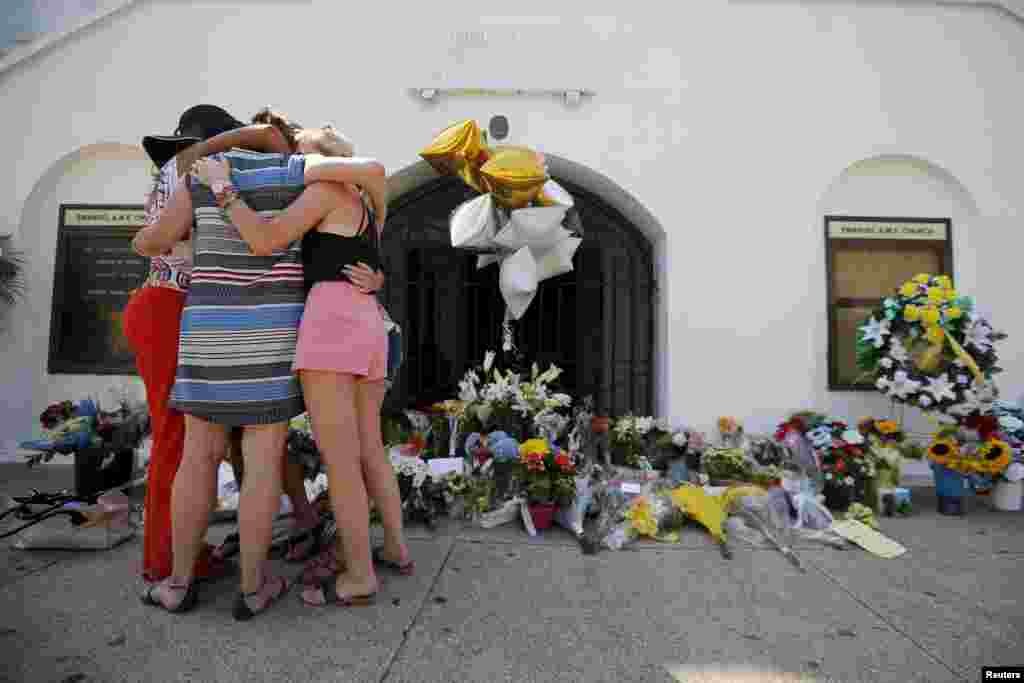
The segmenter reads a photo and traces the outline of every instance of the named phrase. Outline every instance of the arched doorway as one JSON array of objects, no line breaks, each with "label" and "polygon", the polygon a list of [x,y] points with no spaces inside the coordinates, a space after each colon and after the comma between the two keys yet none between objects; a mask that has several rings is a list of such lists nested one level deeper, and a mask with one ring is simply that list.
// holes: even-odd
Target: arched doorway
[{"label": "arched doorway", "polygon": [[[653,413],[653,301],[654,273],[651,245],[633,224],[596,195],[562,178],[556,178],[573,195],[585,234],[574,259],[575,271],[543,282],[529,310],[517,326],[517,342],[525,357],[545,367],[551,362],[563,368],[562,387],[576,397],[593,395],[598,409],[607,414]],[[500,349],[504,303],[498,291],[498,266],[476,269],[476,255],[450,247],[449,215],[461,203],[477,195],[456,178],[443,177],[425,183],[392,201],[383,246],[383,257],[388,279],[384,298],[393,317],[402,325],[406,354],[400,377],[386,400],[390,410],[442,400],[457,395],[457,383],[467,369],[482,362],[485,351]]]}]

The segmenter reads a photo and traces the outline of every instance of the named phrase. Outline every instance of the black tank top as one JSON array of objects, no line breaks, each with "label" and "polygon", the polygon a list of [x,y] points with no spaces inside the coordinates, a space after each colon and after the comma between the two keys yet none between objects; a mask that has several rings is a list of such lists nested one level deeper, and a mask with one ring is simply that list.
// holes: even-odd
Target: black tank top
[{"label": "black tank top", "polygon": [[304,235],[301,246],[304,271],[305,286],[308,293],[317,282],[326,281],[349,281],[343,270],[345,266],[363,262],[374,270],[380,270],[380,258],[372,212],[366,204],[365,200],[361,199],[364,211],[360,228],[356,235],[346,236],[311,230]]}]

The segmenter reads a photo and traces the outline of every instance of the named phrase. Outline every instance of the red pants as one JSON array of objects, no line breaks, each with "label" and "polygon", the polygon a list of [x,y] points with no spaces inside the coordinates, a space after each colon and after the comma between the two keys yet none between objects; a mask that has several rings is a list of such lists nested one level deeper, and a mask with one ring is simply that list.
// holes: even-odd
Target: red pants
[{"label": "red pants", "polygon": [[[152,430],[152,448],[146,489],[143,564],[143,577],[150,581],[158,581],[172,574],[171,494],[174,480],[182,459],[185,436],[184,415],[168,407],[171,389],[175,380],[181,316],[185,298],[183,292],[161,287],[145,287],[133,293],[123,314],[124,333],[135,355],[138,371],[145,385]],[[208,546],[197,562],[196,576],[202,578],[210,574]]]}]

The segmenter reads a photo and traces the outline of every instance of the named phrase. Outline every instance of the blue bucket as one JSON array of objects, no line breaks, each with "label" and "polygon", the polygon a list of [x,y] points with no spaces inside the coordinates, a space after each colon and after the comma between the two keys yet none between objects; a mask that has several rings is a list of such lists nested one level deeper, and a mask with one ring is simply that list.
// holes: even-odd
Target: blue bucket
[{"label": "blue bucket", "polygon": [[935,478],[935,487],[937,496],[943,497],[960,498],[964,497],[968,492],[967,476],[937,463],[931,463],[931,467]]}]

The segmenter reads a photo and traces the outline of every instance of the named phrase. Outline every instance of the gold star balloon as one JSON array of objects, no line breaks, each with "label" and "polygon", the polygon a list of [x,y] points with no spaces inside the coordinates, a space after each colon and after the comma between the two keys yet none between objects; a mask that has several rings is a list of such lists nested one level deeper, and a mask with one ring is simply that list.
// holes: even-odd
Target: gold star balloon
[{"label": "gold star balloon", "polygon": [[542,156],[530,148],[515,146],[497,146],[487,151],[488,160],[480,167],[480,174],[485,190],[492,193],[496,202],[503,207],[514,209],[526,207],[537,197],[548,179]]},{"label": "gold star balloon", "polygon": [[479,173],[479,165],[484,161],[481,157],[484,148],[480,129],[474,120],[466,120],[450,126],[440,133],[435,138],[420,154],[435,170],[444,175],[458,175],[471,187],[480,192],[485,192]]}]

